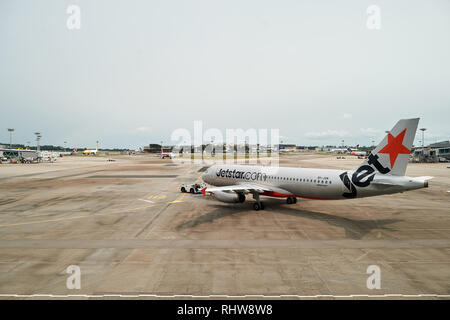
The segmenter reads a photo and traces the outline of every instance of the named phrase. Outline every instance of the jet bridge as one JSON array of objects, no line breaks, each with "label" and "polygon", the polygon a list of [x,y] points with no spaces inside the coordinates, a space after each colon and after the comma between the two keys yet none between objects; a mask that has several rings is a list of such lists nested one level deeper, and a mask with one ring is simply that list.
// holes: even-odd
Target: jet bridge
[{"label": "jet bridge", "polygon": [[30,162],[39,161],[40,157],[38,152],[35,150],[13,149],[9,149],[1,148],[0,151],[0,158],[3,160],[15,160],[19,162]]}]

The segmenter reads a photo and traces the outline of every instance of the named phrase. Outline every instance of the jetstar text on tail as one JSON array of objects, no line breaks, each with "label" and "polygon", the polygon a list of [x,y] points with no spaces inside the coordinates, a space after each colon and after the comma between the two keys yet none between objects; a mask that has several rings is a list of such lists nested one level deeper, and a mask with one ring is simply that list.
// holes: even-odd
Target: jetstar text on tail
[{"label": "jetstar text on tail", "polygon": [[[347,172],[342,173],[339,177],[342,181],[349,192],[342,193],[345,198],[352,198],[356,197],[357,193],[356,186],[361,187],[365,187],[369,186],[375,175],[375,169],[381,174],[386,174],[392,170],[387,167],[384,167],[378,160],[378,155],[374,155],[370,152],[367,162],[370,165],[364,165],[360,166],[352,175],[351,182]],[[371,165],[372,165],[376,168],[374,169]]]}]

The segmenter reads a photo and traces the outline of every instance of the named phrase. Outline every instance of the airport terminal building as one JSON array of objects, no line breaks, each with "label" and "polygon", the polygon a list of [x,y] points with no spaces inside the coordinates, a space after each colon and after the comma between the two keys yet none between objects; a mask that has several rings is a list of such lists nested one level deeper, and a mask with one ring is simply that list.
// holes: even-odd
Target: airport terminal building
[{"label": "airport terminal building", "polygon": [[413,161],[418,162],[433,162],[446,161],[450,161],[450,141],[440,141],[442,142],[433,143],[428,146],[424,147],[417,147],[412,150]]}]

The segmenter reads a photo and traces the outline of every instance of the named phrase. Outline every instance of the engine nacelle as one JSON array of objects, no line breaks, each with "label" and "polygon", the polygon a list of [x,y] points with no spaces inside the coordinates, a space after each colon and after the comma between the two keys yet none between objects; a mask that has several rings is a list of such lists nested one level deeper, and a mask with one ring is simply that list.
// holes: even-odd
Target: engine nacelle
[{"label": "engine nacelle", "polygon": [[234,193],[236,192],[229,193],[221,191],[216,191],[218,192],[214,192],[214,196],[217,200],[228,203],[243,203],[245,200],[245,195],[241,193]]}]

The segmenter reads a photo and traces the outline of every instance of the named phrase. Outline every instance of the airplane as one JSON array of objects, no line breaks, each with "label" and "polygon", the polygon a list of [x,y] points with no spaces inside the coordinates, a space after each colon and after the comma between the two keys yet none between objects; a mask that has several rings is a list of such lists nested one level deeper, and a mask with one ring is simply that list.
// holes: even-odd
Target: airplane
[{"label": "airplane", "polygon": [[348,153],[352,155],[359,156],[366,156],[367,154],[367,152],[365,151],[360,151],[359,149],[359,145],[356,145],[356,148],[352,148],[348,147],[347,150]]},{"label": "airplane", "polygon": [[86,150],[83,151],[83,155],[96,155],[98,151],[98,144],[95,150],[94,149]]},{"label": "airplane", "polygon": [[278,153],[289,153],[294,152],[297,150],[291,149],[282,149],[278,151],[280,152]]},{"label": "airplane", "polygon": [[217,200],[228,203],[244,203],[247,194],[252,194],[255,201],[253,205],[253,210],[264,210],[264,203],[260,200],[260,196],[286,198],[287,205],[297,203],[297,198],[324,200],[348,199],[391,194],[428,187],[428,181],[433,178],[428,176],[418,177],[409,177],[405,175],[412,145],[417,129],[419,118],[399,120],[392,130],[388,132],[381,142],[368,156],[361,165],[353,170],[346,170],[302,168],[240,165],[216,165],[207,169],[202,177],[203,181],[214,187],[206,187],[201,190],[204,196],[211,195]]},{"label": "airplane", "polygon": [[355,150],[357,151],[353,151],[352,150],[351,155],[360,156],[366,156],[367,154],[367,152],[365,151]]},{"label": "airplane", "polygon": [[161,144],[161,149],[160,158],[163,159],[167,158],[172,159],[177,157],[177,154],[172,152],[164,152],[163,146]]},{"label": "airplane", "polygon": [[172,152],[161,152],[161,159],[163,159],[167,158],[172,159],[176,157],[176,154]]},{"label": "airplane", "polygon": [[349,150],[346,148],[333,148],[335,149],[331,149],[330,152],[341,154],[341,153],[345,153]]},{"label": "airplane", "polygon": [[366,156],[367,154],[367,152],[366,151],[362,151],[358,150],[358,146],[359,147],[358,145],[356,149],[348,148],[347,150],[349,154],[357,156]]}]

